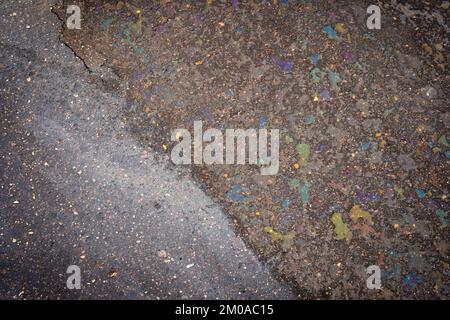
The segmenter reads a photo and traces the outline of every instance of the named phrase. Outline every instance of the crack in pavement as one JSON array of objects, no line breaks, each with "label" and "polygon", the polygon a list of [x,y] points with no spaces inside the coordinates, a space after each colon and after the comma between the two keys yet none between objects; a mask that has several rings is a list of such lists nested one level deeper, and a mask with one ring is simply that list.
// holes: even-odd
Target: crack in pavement
[{"label": "crack in pavement", "polygon": [[[0,294],[3,298],[152,298],[294,298],[293,293],[275,279],[234,232],[224,213],[188,178],[167,167],[166,162],[154,160],[156,156],[131,139],[117,112],[125,102],[123,85],[106,91],[97,73],[89,73],[65,46],[61,48],[57,39],[58,27],[52,12],[39,12],[37,21],[42,27],[25,29],[24,25],[14,26],[8,19],[2,20],[0,42],[9,46],[0,48],[0,63],[11,67],[2,73],[2,128],[1,132],[2,158],[2,186],[13,185],[1,191],[2,204],[0,218],[2,276]],[[82,270],[83,288],[80,292],[65,290],[65,270],[69,264],[79,264]],[[3,15],[20,10],[23,17],[35,14],[33,1],[19,1],[0,5]],[[12,36],[17,33],[22,50],[25,45],[32,55],[17,55],[21,52]],[[18,242],[9,242],[10,237],[18,238]]]}]

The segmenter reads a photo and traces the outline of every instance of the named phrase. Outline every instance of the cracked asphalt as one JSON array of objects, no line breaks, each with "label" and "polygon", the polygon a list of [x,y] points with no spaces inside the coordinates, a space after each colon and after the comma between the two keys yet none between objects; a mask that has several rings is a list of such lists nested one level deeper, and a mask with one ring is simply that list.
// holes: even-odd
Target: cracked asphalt
[{"label": "cracked asphalt", "polygon": [[[49,10],[53,1],[2,1],[0,27],[1,178],[0,195],[0,298],[5,299],[214,299],[294,298],[290,290],[275,279],[235,232],[223,211],[188,178],[169,169],[163,158],[133,140],[117,111],[126,103],[125,87],[108,69],[93,75],[68,47],[59,41],[60,20]],[[67,267],[73,264],[81,268],[82,290],[66,289]]]},{"label": "cracked asphalt", "polygon": [[[55,298],[238,299],[449,299],[450,277],[448,244],[449,98],[448,1],[275,1],[75,1],[82,11],[82,29],[70,30],[65,26],[67,1],[5,1],[0,6],[3,18],[0,23],[1,128],[0,297],[11,299]],[[191,130],[194,121],[202,120],[205,128],[280,128],[280,169],[275,176],[260,176],[258,165],[209,165],[175,166],[169,158],[176,143],[169,138],[176,127]],[[82,268],[82,290],[67,290],[65,268],[74,263]],[[367,7],[373,3],[381,7],[381,30],[367,30]],[[381,269],[381,289],[368,289],[366,268],[373,264]]]}]

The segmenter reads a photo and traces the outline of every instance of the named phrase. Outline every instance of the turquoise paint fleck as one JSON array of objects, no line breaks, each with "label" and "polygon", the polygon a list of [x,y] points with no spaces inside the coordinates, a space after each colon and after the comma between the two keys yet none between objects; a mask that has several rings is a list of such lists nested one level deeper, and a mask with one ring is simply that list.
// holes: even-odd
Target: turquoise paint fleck
[{"label": "turquoise paint fleck", "polygon": [[302,201],[305,205],[308,202],[309,198],[309,190],[310,186],[308,182],[306,181],[300,189],[300,193]]},{"label": "turquoise paint fleck", "polygon": [[440,220],[442,224],[442,226],[443,228],[448,226],[448,222],[446,218],[447,217],[447,213],[444,210],[440,209],[436,211],[436,214]]}]

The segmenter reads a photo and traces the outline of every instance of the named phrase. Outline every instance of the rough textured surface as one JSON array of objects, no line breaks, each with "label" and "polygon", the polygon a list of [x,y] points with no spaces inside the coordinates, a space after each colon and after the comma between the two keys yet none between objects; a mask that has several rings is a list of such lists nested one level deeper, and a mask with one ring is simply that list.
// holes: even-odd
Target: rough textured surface
[{"label": "rough textured surface", "polygon": [[[105,68],[92,74],[69,48],[58,40],[61,23],[50,10],[51,1],[9,1],[0,3],[0,95],[1,113],[0,144],[1,148],[0,221],[0,297],[5,299],[92,298],[96,299],[217,298],[293,298],[289,290],[279,284],[233,231],[225,214],[190,180],[171,169],[150,150],[131,138],[127,124],[121,120],[121,111],[125,104],[126,86]],[[79,265],[82,273],[82,291],[66,289],[66,268],[72,264]]]},{"label": "rough textured surface", "polygon": [[[175,259],[167,268],[147,273],[158,278],[147,287],[188,297],[202,296],[212,281],[212,296],[239,296],[234,286],[240,279],[228,283],[211,265],[217,255],[220,261],[232,261],[223,274],[236,278],[235,246],[243,248],[217,207],[212,215],[218,220],[202,221],[202,194],[191,184],[189,176],[223,207],[246,243],[269,269],[302,298],[449,298],[448,231],[449,85],[448,62],[448,2],[434,1],[409,5],[395,1],[378,3],[382,9],[382,29],[369,31],[365,24],[368,1],[247,1],[128,1],[80,1],[83,17],[82,30],[61,29],[61,40],[79,57],[92,75],[86,79],[98,90],[84,102],[85,87],[68,86],[69,111],[51,103],[34,114],[52,121],[25,121],[25,128],[33,128],[33,136],[48,146],[64,149],[64,165],[40,158],[42,176],[51,181],[79,214],[70,220],[73,225],[82,218],[83,242],[98,241],[95,252],[114,254],[123,250],[132,257],[116,268],[132,265],[136,273],[154,263],[155,255],[145,256],[149,247],[159,250],[159,258],[178,257],[191,245],[194,258],[204,261],[206,273],[189,274],[195,267],[178,274],[193,258]],[[197,166],[182,168],[170,165],[170,132],[177,127],[192,130],[194,120],[203,120],[206,128],[281,128],[280,171],[276,176],[260,177],[258,166]],[[265,297],[279,287],[247,252],[240,262],[252,261],[248,274],[261,270],[256,279],[241,274],[247,295]],[[366,289],[366,267],[378,264],[382,271],[382,290]],[[66,18],[64,4],[53,9],[63,22]],[[151,201],[156,201],[166,211],[150,210]],[[136,287],[149,278],[131,278]],[[203,236],[197,245],[190,231]],[[14,195],[13,189],[5,183],[6,195]],[[22,72],[37,72],[25,63]],[[13,257],[21,251],[8,244]],[[118,92],[123,92],[125,100],[116,101]],[[176,185],[178,176],[187,184]],[[151,161],[155,151],[159,160]],[[277,297],[288,297],[284,291]]]}]

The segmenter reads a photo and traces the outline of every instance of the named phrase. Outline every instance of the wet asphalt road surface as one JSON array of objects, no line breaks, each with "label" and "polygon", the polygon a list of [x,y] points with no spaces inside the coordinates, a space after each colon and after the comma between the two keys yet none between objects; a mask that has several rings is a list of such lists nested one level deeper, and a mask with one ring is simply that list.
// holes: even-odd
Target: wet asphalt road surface
[{"label": "wet asphalt road surface", "polygon": [[[294,298],[287,286],[279,283],[235,233],[224,212],[189,179],[168,168],[165,160],[133,140],[118,111],[126,104],[126,88],[113,73],[103,70],[95,74],[91,73],[69,48],[58,40],[61,24],[56,15],[50,12],[51,1],[7,1],[0,4],[1,19],[0,24],[1,170],[0,203],[0,298],[5,299],[169,299],[190,298],[207,299]],[[82,290],[67,290],[66,285],[68,265],[78,265],[81,270]]]},{"label": "wet asphalt road surface", "polygon": [[[82,9],[82,30],[64,29],[66,1],[56,4],[51,15],[48,1],[3,3],[2,65],[2,231],[2,291],[5,297],[224,298],[449,298],[448,214],[449,135],[448,2],[432,1],[428,3],[382,2],[382,30],[368,30],[365,23],[369,1],[269,1],[255,2],[233,1],[158,2],[82,1],[77,3]],[[169,141],[175,127],[191,130],[195,120],[202,120],[205,128],[280,128],[280,169],[275,176],[260,176],[259,165],[174,166],[168,157],[176,143]],[[79,264],[86,279],[84,289],[76,293],[64,290],[66,265]],[[378,265],[382,274],[380,291],[366,288],[367,266]],[[37,11],[39,18],[29,18]]]}]

